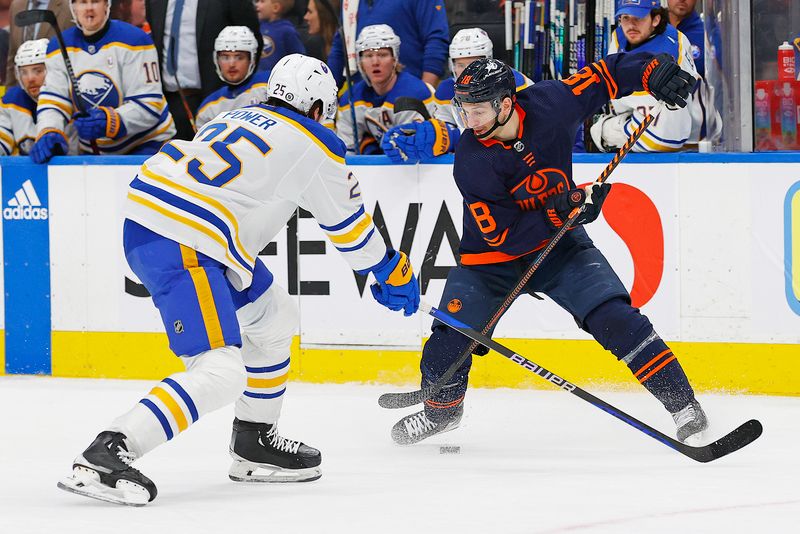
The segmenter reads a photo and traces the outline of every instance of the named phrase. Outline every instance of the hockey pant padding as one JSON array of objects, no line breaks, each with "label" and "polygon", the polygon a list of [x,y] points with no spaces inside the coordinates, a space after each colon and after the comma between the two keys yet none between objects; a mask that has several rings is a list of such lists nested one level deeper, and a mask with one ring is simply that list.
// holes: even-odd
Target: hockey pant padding
[{"label": "hockey pant padding", "polygon": [[268,290],[253,302],[240,308],[237,313],[242,333],[242,354],[247,374],[247,385],[235,405],[235,414],[238,419],[244,421],[273,424],[278,421],[286,388],[290,363],[290,349],[292,340],[297,328],[299,315],[296,303],[281,286],[272,284]]},{"label": "hockey pant padding", "polygon": [[128,412],[113,421],[107,430],[122,432],[127,438],[128,444],[137,455],[141,456],[185,430],[202,416],[233,402],[241,393],[245,386],[246,376],[240,349],[234,346],[227,346],[206,351],[193,357],[181,357],[187,371],[171,375],[159,383]]},{"label": "hockey pant padding", "polygon": [[[421,384],[422,388],[431,386],[444,374],[451,364],[458,360],[471,342],[469,338],[444,325],[434,326],[431,337],[424,346],[420,367],[422,376]],[[463,402],[468,384],[468,375],[472,360],[472,355],[470,355],[441,391],[431,398],[425,401],[425,409],[427,417],[436,423],[448,419]]]},{"label": "hockey pant padding", "polygon": [[587,316],[584,322],[584,328],[606,349],[610,351],[620,360],[627,364],[634,377],[672,413],[676,412],[685,407],[694,397],[694,393],[682,368],[676,357],[654,330],[648,318],[621,298],[614,298],[600,305]]}]

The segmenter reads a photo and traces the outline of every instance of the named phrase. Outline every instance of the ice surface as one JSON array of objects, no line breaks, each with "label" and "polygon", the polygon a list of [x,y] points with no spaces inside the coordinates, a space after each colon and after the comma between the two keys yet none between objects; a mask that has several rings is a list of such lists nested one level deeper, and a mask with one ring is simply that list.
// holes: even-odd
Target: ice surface
[{"label": "ice surface", "polygon": [[[398,447],[388,438],[391,425],[409,410],[387,411],[376,406],[378,394],[398,388],[382,386],[290,384],[280,426],[282,435],[303,440],[323,451],[323,478],[313,483],[289,485],[238,484],[227,480],[231,406],[209,415],[181,435],[136,463],[158,485],[159,497],[143,509],[133,509],[86,499],[56,489],[56,480],[70,473],[71,461],[107,423],[149,391],[150,382],[13,377],[0,377],[0,533],[90,534],[231,533],[551,533],[560,532],[771,533],[800,532],[800,415],[800,398],[710,395],[699,397],[712,424],[707,441],[717,438],[751,417],[763,421],[765,435],[745,449],[709,464],[698,464],[563,391],[470,390],[462,427],[414,446]],[[595,392],[598,396],[663,431],[672,431],[671,418],[652,397],[643,394]],[[461,446],[460,454],[439,454],[441,445]]]}]

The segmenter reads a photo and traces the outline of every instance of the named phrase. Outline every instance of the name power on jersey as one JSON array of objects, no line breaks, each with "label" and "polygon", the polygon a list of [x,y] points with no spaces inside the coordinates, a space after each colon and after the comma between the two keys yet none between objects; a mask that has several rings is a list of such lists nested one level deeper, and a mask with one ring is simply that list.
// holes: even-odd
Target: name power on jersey
[{"label": "name power on jersey", "polygon": [[3,209],[3,219],[8,220],[44,220],[48,218],[48,212],[47,208],[43,207],[38,195],[33,186],[31,180],[26,180],[11,199],[9,199],[6,205]]}]

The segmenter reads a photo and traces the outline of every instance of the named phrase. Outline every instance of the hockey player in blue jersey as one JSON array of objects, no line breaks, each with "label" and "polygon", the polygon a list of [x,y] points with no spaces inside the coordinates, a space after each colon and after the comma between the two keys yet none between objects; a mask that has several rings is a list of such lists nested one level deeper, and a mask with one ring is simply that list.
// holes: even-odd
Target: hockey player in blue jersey
[{"label": "hockey player in blue jersey", "polygon": [[265,101],[270,70],[256,72],[258,43],[252,31],[245,26],[228,26],[223,29],[215,40],[214,47],[214,60],[218,76],[226,85],[210,94],[199,106],[196,119],[196,126],[199,130],[208,122],[221,113],[233,109]]},{"label": "hockey player in blue jersey", "polygon": [[[616,54],[591,64],[566,80],[541,82],[518,93],[511,69],[497,60],[483,59],[468,65],[455,84],[455,102],[467,127],[455,152],[454,177],[465,203],[459,265],[450,270],[439,307],[450,311],[454,318],[480,331],[533,260],[536,251],[543,249],[574,208],[585,204],[584,212],[533,275],[524,291],[545,294],[573,316],[578,325],[627,366],[637,380],[663,404],[673,417],[680,441],[705,429],[708,422],[675,355],[655,331],[649,320],[630,304],[630,296],[602,253],[595,247],[582,225],[595,220],[612,185],[598,182],[581,189],[573,182],[571,148],[577,127],[610,99],[644,89],[667,104],[684,106],[695,80],[680,69],[668,55]],[[467,359],[449,383],[424,405],[424,410],[404,417],[391,429],[396,443],[411,444],[435,434],[455,428],[462,417],[471,359]],[[470,345],[470,339],[436,321],[422,354],[421,369],[423,388],[434,384]]]},{"label": "hockey player in blue jersey", "polygon": [[[382,140],[381,147],[386,155],[396,164],[407,163],[426,162],[437,156],[454,151],[464,127],[460,122],[452,102],[454,92],[455,80],[468,65],[477,59],[493,57],[493,45],[486,31],[480,28],[465,28],[457,32],[450,43],[449,52],[449,65],[453,76],[443,80],[436,89],[434,97],[435,109],[431,119],[412,122],[393,127],[387,133]],[[512,69],[518,92],[534,83],[520,72]]]},{"label": "hockey player in blue jersey", "polygon": [[267,102],[226,112],[213,119],[190,141],[172,140],[144,163],[128,188],[122,243],[128,263],[150,293],[163,321],[171,349],[187,368],[164,379],[128,411],[111,422],[73,463],[73,473],[58,484],[64,490],[102,500],[139,507],[156,498],[156,484],[129,464],[173,438],[203,416],[235,401],[229,477],[236,482],[301,482],[321,477],[321,451],[278,433],[278,419],[288,377],[291,341],[297,325],[297,305],[277,283],[258,256],[300,206],[307,209],[352,269],[363,275],[372,274],[378,282],[370,287],[374,298],[385,307],[412,315],[419,305],[419,287],[406,254],[389,249],[365,208],[356,176],[345,166],[345,144],[320,122],[334,118],[337,88],[326,63],[297,54],[284,57],[272,71]]},{"label": "hockey player in blue jersey", "polygon": [[[358,68],[363,78],[340,97],[336,124],[337,134],[346,142],[349,153],[370,154],[381,154],[381,140],[385,132],[396,125],[410,122],[418,114],[412,111],[395,111],[394,104],[399,97],[410,97],[421,101],[431,115],[434,111],[433,90],[420,79],[402,70],[398,60],[400,40],[389,25],[380,24],[366,27],[360,33],[356,42],[356,51],[358,58]],[[351,106],[354,106],[356,124],[354,128]]]}]

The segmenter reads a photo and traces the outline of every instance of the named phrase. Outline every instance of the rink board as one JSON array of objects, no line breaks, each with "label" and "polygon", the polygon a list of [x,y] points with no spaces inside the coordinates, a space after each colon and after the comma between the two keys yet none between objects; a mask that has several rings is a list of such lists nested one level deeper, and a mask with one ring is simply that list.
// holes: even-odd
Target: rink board
[{"label": "rink board", "polygon": [[[607,200],[602,218],[587,228],[641,308],[677,352],[698,388],[800,395],[797,365],[800,360],[800,155],[770,155],[694,155],[630,156],[613,174],[614,189]],[[50,167],[36,167],[21,158],[2,162],[4,286],[5,370],[10,373],[142,378],[160,378],[180,366],[169,352],[159,315],[126,263],[121,249],[122,208],[127,186],[142,159],[133,157],[103,158],[58,158]],[[408,319],[380,308],[308,215],[300,212],[264,251],[263,260],[298,302],[301,314],[292,367],[296,379],[318,382],[367,381],[408,384],[416,380],[420,345],[429,332],[430,321],[420,316]],[[462,203],[452,180],[452,165],[391,166],[382,158],[363,158],[351,168],[360,181],[365,204],[394,247],[408,252],[420,280],[424,300],[437,304],[461,234]],[[529,357],[578,383],[631,384],[630,373],[574,326],[574,320],[551,302],[522,297],[506,315],[494,335]],[[477,360],[474,385],[537,387],[539,379],[496,356]],[[589,182],[601,172],[608,156],[576,156],[575,182]],[[48,210],[46,218],[25,209],[14,211],[14,202]]]}]

